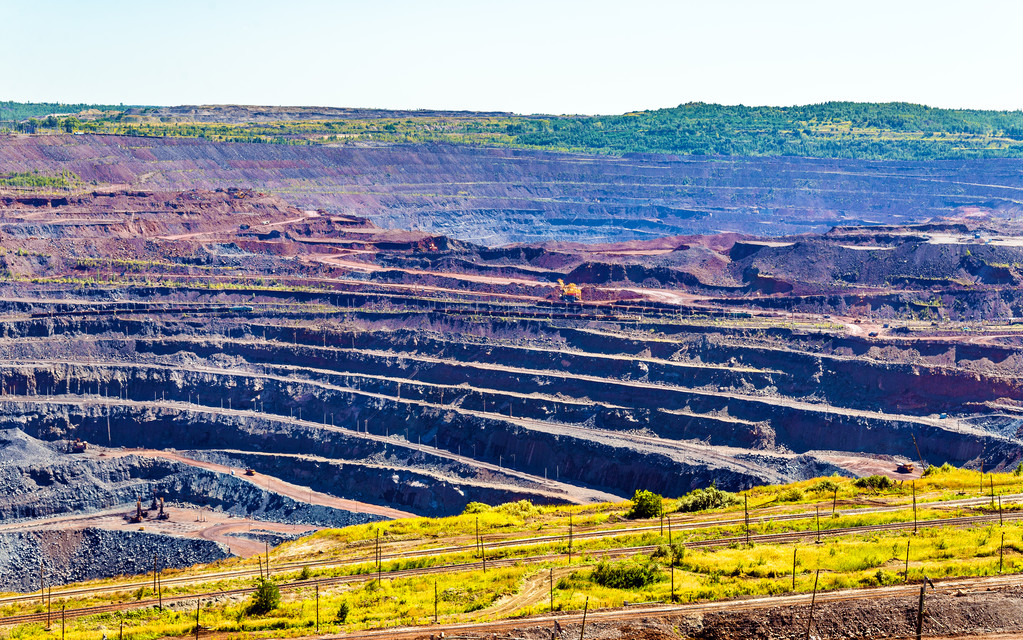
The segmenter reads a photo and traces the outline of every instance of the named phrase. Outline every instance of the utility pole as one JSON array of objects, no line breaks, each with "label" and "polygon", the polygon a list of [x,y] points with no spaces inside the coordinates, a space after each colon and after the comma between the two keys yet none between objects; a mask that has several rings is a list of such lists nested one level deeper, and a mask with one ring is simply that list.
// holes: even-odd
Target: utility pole
[{"label": "utility pole", "polygon": [[584,606],[584,611],[583,616],[580,633],[580,640],[583,640],[584,636],[585,627],[586,619],[588,608],[588,604],[589,596],[587,596]]},{"label": "utility pole", "polygon": [[926,588],[929,582],[933,591],[934,587],[933,583],[924,575],[924,581],[921,586],[921,590],[919,598],[917,623],[916,630],[916,636],[917,640],[922,640],[922,630],[924,614],[924,609]]},{"label": "utility pole", "polygon": [[572,549],[573,533],[573,521],[570,515],[569,529],[568,540],[568,564],[571,564]]},{"label": "utility pole", "polygon": [[316,595],[315,613],[316,623],[316,632],[318,635],[320,631],[319,608],[319,585],[317,585],[315,593]]},{"label": "utility pole", "polygon": [[745,528],[746,546],[748,547],[750,544],[749,517],[748,510],[748,495],[744,493],[744,516]]},{"label": "utility pole", "polygon": [[907,540],[907,547],[905,565],[904,582],[908,583],[908,568],[910,552],[910,546],[911,540]]},{"label": "utility pole", "polygon": [[550,610],[553,614],[554,608],[554,597],[553,590],[554,592],[553,572],[553,568],[550,568]]},{"label": "utility pole", "polygon": [[918,533],[917,505],[916,498],[915,481],[912,482],[913,500],[914,526],[914,534]]},{"label": "utility pole", "polygon": [[809,640],[812,626],[816,592],[818,584],[820,569],[817,569],[811,603],[805,639]]},{"label": "utility pole", "polygon": [[672,547],[671,552],[671,563],[670,567],[671,581],[671,602],[674,603],[677,601],[675,593],[675,587],[674,572],[676,561],[674,549]]},{"label": "utility pole", "polygon": [[796,576],[797,554],[797,547],[793,547],[793,558],[792,581],[792,591],[795,591],[796,585]]}]

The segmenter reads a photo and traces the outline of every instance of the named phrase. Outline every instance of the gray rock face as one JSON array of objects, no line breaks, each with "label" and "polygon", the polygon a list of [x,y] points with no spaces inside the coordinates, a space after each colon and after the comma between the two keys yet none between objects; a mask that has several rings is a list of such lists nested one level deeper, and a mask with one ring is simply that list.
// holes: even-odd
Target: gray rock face
[{"label": "gray rock face", "polygon": [[142,574],[152,570],[154,556],[158,558],[158,564],[165,568],[180,568],[224,559],[230,556],[229,550],[221,543],[198,539],[188,539],[136,531],[118,532],[94,528],[80,530],[60,531],[35,531],[0,534],[0,591],[19,591],[26,592],[39,589],[40,561],[42,565],[45,585],[55,586],[90,579],[110,576]]}]

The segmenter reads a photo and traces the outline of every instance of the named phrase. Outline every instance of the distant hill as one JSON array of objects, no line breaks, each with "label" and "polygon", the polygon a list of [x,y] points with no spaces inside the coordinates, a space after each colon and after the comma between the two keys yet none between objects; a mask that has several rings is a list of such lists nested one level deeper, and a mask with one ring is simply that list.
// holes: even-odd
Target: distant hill
[{"label": "distant hill", "polygon": [[[972,158],[1023,158],[1023,111],[997,111],[942,109],[907,103],[870,103],[836,102],[790,107],[754,107],[691,103],[672,108],[601,116],[523,116],[500,112],[441,111],[431,110],[409,111],[320,107],[265,107],[230,105],[159,107],[0,103],[0,121],[92,109],[81,128],[86,132],[194,138],[225,142],[256,142],[297,145],[382,145],[433,142],[620,155],[640,153],[718,156],[780,156],[903,161]],[[56,121],[42,128],[58,130]]]},{"label": "distant hill", "polygon": [[685,155],[781,155],[834,158],[917,160],[972,157],[1023,157],[1023,112],[939,109],[908,103],[872,103],[830,102],[821,104],[789,107],[753,107],[692,103],[673,108],[630,113],[616,116],[568,117],[524,120],[515,131],[516,144],[554,149],[572,149],[611,153],[667,153]]},{"label": "distant hill", "polygon": [[135,105],[112,105],[77,103],[26,103],[10,101],[0,101],[0,122],[17,122],[34,117],[39,118],[54,114],[74,114],[89,110],[108,111],[121,111],[131,108],[139,108]]}]

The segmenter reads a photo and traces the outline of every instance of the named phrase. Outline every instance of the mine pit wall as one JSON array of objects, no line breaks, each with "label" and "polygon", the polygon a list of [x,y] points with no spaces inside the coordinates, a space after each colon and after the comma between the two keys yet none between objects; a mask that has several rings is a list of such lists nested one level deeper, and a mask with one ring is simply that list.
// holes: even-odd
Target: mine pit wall
[{"label": "mine pit wall", "polygon": [[[586,371],[612,380],[643,380],[690,387],[717,386],[732,389],[773,388],[789,397],[818,396],[837,406],[921,415],[959,410],[1004,399],[1023,400],[1023,387],[1016,380],[926,364],[885,363],[775,349],[704,342],[697,344],[618,338],[580,330],[558,329],[574,348],[626,354],[649,350],[654,358],[696,357],[717,367],[680,366],[593,357],[580,354],[434,341],[427,338],[380,336],[370,333],[324,335],[306,330],[253,326],[252,333],[289,344],[200,343],[194,341],[127,339],[119,349],[165,355],[187,350],[205,358],[218,353],[234,354],[256,363],[290,364],[348,370],[359,374],[402,376],[410,366],[428,368],[430,375],[420,380],[441,383],[470,379],[479,372],[468,365],[444,364],[427,365],[413,361],[403,362],[399,352],[388,362],[346,349],[390,351],[403,348],[468,363],[493,361],[540,370]],[[98,334],[109,330],[138,337],[153,333],[153,327],[139,321],[112,320],[83,322],[60,328]],[[47,337],[52,333],[52,322],[4,323],[0,327],[5,335]],[[997,362],[1010,356],[1002,350],[957,349],[959,359],[992,358]],[[764,371],[734,371],[720,366],[732,362]],[[235,340],[248,334],[240,328],[227,331]],[[290,344],[296,338],[305,344]],[[552,378],[552,384],[565,384]]]},{"label": "mine pit wall", "polygon": [[[17,461],[10,462],[9,472],[19,472],[28,476],[36,486],[30,502],[14,499],[0,500],[0,521],[41,518],[70,513],[88,513],[122,505],[126,514],[132,513],[137,496],[147,504],[153,495],[165,498],[171,512],[177,503],[205,506],[235,515],[270,521],[330,527],[338,527],[380,520],[379,516],[302,503],[285,496],[264,490],[240,478],[227,476],[181,463],[132,455],[99,462],[71,455],[47,467],[18,465]],[[73,483],[76,477],[91,476],[97,480],[92,483]]]},{"label": "mine pit wall", "polygon": [[[717,386],[729,389],[772,389],[792,397],[815,396],[837,406],[919,415],[958,411],[1005,399],[1023,401],[1023,385],[1010,378],[986,375],[929,364],[886,363],[760,347],[730,345],[706,341],[697,344],[621,338],[580,330],[558,329],[574,348],[626,354],[649,350],[652,357],[664,359],[695,358],[718,366],[710,367],[640,363],[627,359],[611,359],[540,349],[525,349],[435,341],[428,338],[381,336],[371,333],[329,334],[275,327],[252,326],[251,331],[257,336],[284,342],[275,344],[199,343],[194,341],[127,339],[119,349],[161,355],[190,351],[205,358],[220,352],[240,356],[252,362],[341,369],[367,375],[406,375],[409,366],[428,369],[419,380],[444,384],[470,379],[479,373],[469,363],[494,361],[539,370],[584,371],[613,380],[639,380],[691,387]],[[376,358],[348,350],[390,351],[403,348],[468,363],[464,365],[446,363],[429,365],[402,358],[400,351],[389,359]],[[141,337],[153,331],[143,323],[109,319],[94,326],[84,321],[78,328],[96,334],[109,330]],[[991,358],[995,363],[1011,356],[1004,350],[957,347],[958,359]],[[3,327],[5,333],[43,337],[50,334],[37,322],[29,326]],[[735,371],[724,367],[730,362],[763,371]],[[250,334],[239,327],[227,331],[234,340]],[[741,440],[723,443],[750,447]],[[552,376],[552,387],[564,383]],[[304,344],[291,344],[296,338]]]},{"label": "mine pit wall", "polygon": [[[309,454],[338,459],[330,463],[298,460],[289,456],[233,455],[240,470],[250,463],[253,468],[303,483],[317,491],[372,503],[383,503],[424,515],[452,515],[460,512],[469,501],[495,503],[525,498],[542,504],[555,500],[540,491],[541,485],[500,474],[480,473],[472,468],[432,453],[362,438],[254,416],[244,417],[182,411],[176,408],[128,407],[122,405],[81,407],[64,404],[42,404],[0,401],[6,424],[16,424],[28,434],[41,439],[82,438],[90,442],[117,447],[235,449],[241,446],[284,454]],[[176,475],[173,482],[152,482],[157,492],[177,500],[211,506],[236,514],[327,526],[342,526],[380,519],[375,516],[300,504],[277,494],[264,492],[243,479],[197,469],[187,477],[202,480],[184,484]],[[404,464],[444,470],[446,475],[396,467]],[[365,458],[381,458],[381,465],[366,465]],[[140,467],[160,466],[161,462],[146,460]],[[459,482],[459,476],[471,478],[472,482]],[[176,463],[161,463],[177,469]],[[111,430],[108,441],[107,416]],[[491,482],[493,486],[477,484]]]},{"label": "mine pit wall", "polygon": [[435,517],[459,514],[466,503],[474,501],[495,504],[526,499],[536,504],[553,504],[563,501],[529,490],[528,486],[519,490],[506,484],[506,479],[499,477],[490,478],[496,486],[482,486],[435,477],[429,477],[413,470],[396,467],[379,469],[343,461],[314,460],[269,454],[209,451],[193,451],[188,453],[189,457],[242,468],[252,468],[261,473],[285,478],[321,492],[358,500],[383,502],[400,506],[418,515]]},{"label": "mine pit wall", "polygon": [[[566,478],[627,494],[637,486],[631,482],[650,482],[645,471],[638,477],[591,462],[609,456],[601,445],[583,443],[583,438],[548,434],[532,430],[528,433],[499,420],[489,432],[467,426],[485,419],[436,408],[418,406],[424,386],[406,382],[402,402],[293,381],[282,383],[250,376],[179,372],[166,369],[124,369],[117,374],[137,376],[119,381],[132,399],[151,401],[154,388],[159,396],[168,391],[167,399],[187,400],[192,390],[203,393],[202,402],[224,399],[236,408],[251,408],[253,396],[262,397],[261,409],[286,416],[299,403],[307,420],[319,421],[332,413],[336,424],[350,425],[371,415],[370,432],[380,435],[402,433],[409,428],[409,440],[454,451],[461,445],[465,454],[475,442],[481,459],[496,462],[514,457],[516,468],[541,475],[559,455],[565,455]],[[818,411],[773,404],[771,400],[706,393],[683,393],[654,387],[641,389],[623,386],[613,400],[641,405],[641,409],[664,406],[737,419],[746,423],[717,418],[702,420],[688,416],[656,415],[682,425],[682,435],[700,437],[709,432],[716,443],[753,444],[776,443],[799,453],[810,450],[881,451],[917,458],[909,433],[892,447],[891,430],[903,424],[883,417],[846,416],[823,407]],[[382,444],[336,433],[298,436],[296,428],[264,424],[261,431],[189,423],[149,430],[126,429],[112,445],[190,448],[237,448],[238,442],[258,442],[265,450],[286,453],[311,453],[358,460],[381,452]],[[986,468],[1005,467],[1020,458],[1019,451],[999,438],[985,445],[986,438],[916,425],[917,439],[926,458],[960,465],[983,460]],[[28,391],[69,385],[45,371],[22,367],[0,369],[6,384]],[[520,437],[536,441],[568,439],[575,443],[567,452],[533,455],[512,441]],[[681,474],[674,480],[662,479],[656,488],[672,493],[672,487],[701,481],[702,474],[677,461],[668,475]],[[531,405],[509,397],[517,410],[527,409],[527,417],[545,420],[558,412],[533,399]],[[571,389],[579,397],[608,393],[616,384],[596,383]],[[620,424],[643,418],[643,411],[589,409],[593,416],[620,413]],[[89,440],[105,443],[105,423],[98,421],[93,424]],[[468,392],[461,403],[464,408],[481,409],[482,397]],[[101,388],[100,368],[87,366],[86,372]],[[642,459],[643,455],[623,450],[617,455]],[[520,383],[514,376],[505,381],[509,387]],[[516,434],[515,438],[497,438],[500,432]],[[375,381],[370,386],[396,384],[392,381]],[[573,456],[584,457],[577,466],[570,463]],[[487,407],[491,411],[506,409],[501,405]],[[664,468],[664,462],[646,468]],[[151,408],[146,412],[158,415],[162,413]],[[734,487],[749,483],[745,478]],[[73,392],[78,383],[71,378]],[[47,437],[58,437],[59,429]],[[153,416],[141,418],[151,423]]]},{"label": "mine pit wall", "polygon": [[206,540],[182,538],[136,531],[117,532],[93,528],[83,530],[33,531],[14,533],[0,533],[0,591],[30,592],[39,589],[39,560],[42,559],[46,586],[56,586],[98,578],[143,574],[152,570],[154,556],[159,557],[158,564],[164,568],[184,568],[225,559],[231,556],[228,548],[221,543]]}]

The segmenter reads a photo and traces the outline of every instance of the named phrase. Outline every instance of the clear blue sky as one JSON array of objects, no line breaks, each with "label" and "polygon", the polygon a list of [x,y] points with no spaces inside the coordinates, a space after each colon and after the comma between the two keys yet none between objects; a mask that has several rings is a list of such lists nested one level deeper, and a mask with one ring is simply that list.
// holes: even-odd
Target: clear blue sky
[{"label": "clear blue sky", "polygon": [[612,113],[671,106],[691,101],[755,105],[785,105],[837,100],[917,102],[942,107],[1023,109],[1023,83],[1019,82],[1023,51],[1017,32],[1023,21],[1023,2],[999,0],[860,0],[840,3],[827,0],[580,1],[394,0],[190,0],[157,2],[110,0],[0,0],[0,52],[5,70],[0,78],[0,99],[176,105],[203,103],[505,110],[523,113]]}]

